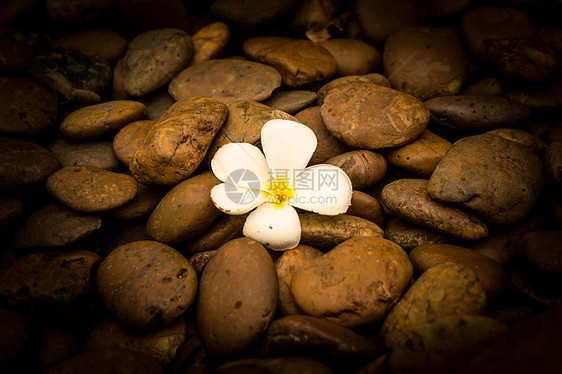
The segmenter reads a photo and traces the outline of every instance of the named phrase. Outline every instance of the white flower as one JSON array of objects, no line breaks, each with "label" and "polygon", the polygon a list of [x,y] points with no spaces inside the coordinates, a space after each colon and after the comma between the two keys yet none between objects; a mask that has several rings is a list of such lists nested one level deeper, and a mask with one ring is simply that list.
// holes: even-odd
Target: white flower
[{"label": "white flower", "polygon": [[212,171],[223,183],[216,186],[211,190],[211,199],[219,210],[232,215],[243,214],[257,208],[247,216],[243,230],[244,235],[261,243],[270,249],[283,250],[294,248],[299,244],[301,233],[300,223],[297,212],[293,207],[325,215],[336,215],[345,213],[350,205],[352,192],[351,181],[342,169],[333,165],[323,164],[306,167],[317,145],[317,140],[313,131],[306,126],[293,121],[276,119],[267,122],[261,129],[261,142],[264,154],[256,147],[247,143],[228,143],[218,150],[211,162]]}]

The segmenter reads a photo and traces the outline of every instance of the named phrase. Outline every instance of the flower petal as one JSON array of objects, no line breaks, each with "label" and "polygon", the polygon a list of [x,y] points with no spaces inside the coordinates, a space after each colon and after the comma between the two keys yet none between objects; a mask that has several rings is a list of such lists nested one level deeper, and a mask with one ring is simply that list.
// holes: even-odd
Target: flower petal
[{"label": "flower petal", "polygon": [[261,142],[267,162],[274,175],[279,171],[290,172],[295,169],[300,170],[304,169],[307,165],[315,150],[317,145],[317,139],[313,131],[305,125],[289,120],[276,119],[268,121],[262,128],[261,133]]},{"label": "flower petal", "polygon": [[210,195],[212,201],[218,209],[225,213],[233,215],[238,215],[246,213],[264,203],[269,195],[262,191],[258,190],[253,190],[234,186],[224,183],[212,187]]},{"label": "flower petal", "polygon": [[300,221],[297,213],[294,208],[285,203],[282,207],[278,207],[270,203],[264,203],[254,211],[250,213],[246,220],[243,230],[244,235],[261,243],[266,247],[275,250],[285,250],[294,248],[299,244],[301,233]]},{"label": "flower petal", "polygon": [[227,184],[256,190],[265,189],[266,184],[270,177],[269,170],[265,157],[258,148],[248,143],[228,143],[217,150],[211,162],[211,168],[216,177]]},{"label": "flower petal", "polygon": [[309,211],[325,215],[336,215],[345,213],[351,204],[352,186],[350,179],[342,169],[336,166],[327,164],[318,164],[305,169],[297,177],[294,191],[295,195],[288,201],[290,205]]}]

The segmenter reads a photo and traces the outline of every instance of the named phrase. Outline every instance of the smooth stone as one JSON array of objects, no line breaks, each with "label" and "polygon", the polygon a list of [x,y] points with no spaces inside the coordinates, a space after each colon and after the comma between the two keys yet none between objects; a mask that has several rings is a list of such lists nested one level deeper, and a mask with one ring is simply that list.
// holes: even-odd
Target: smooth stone
[{"label": "smooth stone", "polygon": [[241,359],[222,363],[213,374],[234,374],[238,373],[253,374],[273,374],[294,373],[303,374],[307,373],[322,374],[334,374],[329,366],[319,361],[310,358],[299,356],[285,356],[287,357],[267,358],[255,358]]},{"label": "smooth stone", "polygon": [[171,97],[166,88],[158,91],[150,95],[138,98],[138,100],[144,103],[146,107],[146,113],[145,118],[149,120],[157,121],[166,111],[169,107],[175,103],[175,100]]},{"label": "smooth stone", "polygon": [[350,147],[361,149],[376,149],[400,146],[409,143],[419,136],[429,122],[429,111],[423,103],[410,95],[372,83],[360,82],[353,82],[336,86],[329,91],[324,100],[321,110],[322,117],[326,126],[331,133]]},{"label": "smooth stone", "polygon": [[148,233],[156,240],[167,244],[183,241],[192,238],[201,233],[212,224],[219,215],[220,211],[215,207],[210,195],[211,189],[216,185],[221,183],[212,172],[207,171],[180,182],[170,190],[158,204],[150,216],[147,225]]},{"label": "smooth stone", "polygon": [[30,249],[60,247],[77,243],[93,234],[101,228],[102,220],[100,216],[84,214],[71,210],[60,204],[48,204],[33,212],[25,221],[14,236],[12,240],[13,247],[17,249]]},{"label": "smooth stone", "polygon": [[189,33],[192,25],[185,3],[181,0],[168,0],[164,2],[157,0],[119,0],[115,5],[118,24],[123,31],[128,37],[132,38],[140,34],[157,29],[170,28],[180,29]]},{"label": "smooth stone", "polygon": [[274,318],[278,300],[278,284],[274,264],[266,249],[261,244],[246,238],[239,238],[228,242],[220,248],[215,256],[206,265],[200,278],[199,290],[195,314],[196,324],[200,339],[211,353],[225,357],[238,355],[251,349],[257,344],[259,338],[266,330]]},{"label": "smooth stone", "polygon": [[449,141],[425,129],[418,138],[410,143],[400,147],[389,150],[385,155],[388,162],[393,165],[407,172],[424,177],[430,177],[437,165],[452,145]]},{"label": "smooth stone", "polygon": [[130,123],[121,128],[114,136],[112,145],[113,151],[118,160],[125,165],[129,166],[139,148],[140,148],[144,140],[152,128],[157,122],[153,120],[139,120]]},{"label": "smooth stone", "polygon": [[324,255],[317,257],[308,267],[302,267],[294,273],[290,286],[297,305],[308,315],[324,319],[348,327],[357,327],[369,325],[382,319],[406,289],[412,277],[412,266],[404,250],[394,243],[386,239],[373,237],[354,237],[342,243]]},{"label": "smooth stone", "polygon": [[178,73],[188,65],[193,55],[193,48],[191,39],[188,33],[180,29],[166,28],[149,31],[135,37],[129,44],[123,60],[122,82],[125,93],[133,97],[140,97],[151,93],[164,86]]},{"label": "smooth stone", "polygon": [[486,134],[490,134],[500,136],[507,139],[512,141],[517,142],[526,146],[534,152],[538,157],[543,158],[547,147],[547,144],[540,139],[534,135],[526,131],[518,129],[508,128],[501,128],[486,132]]},{"label": "smooth stone", "polygon": [[559,79],[550,84],[538,89],[516,90],[509,92],[506,96],[507,98],[518,102],[533,110],[540,111],[556,110],[562,107],[562,79]]},{"label": "smooth stone", "polygon": [[469,249],[454,245],[448,244],[427,244],[415,248],[409,253],[409,258],[416,272],[422,273],[435,266],[447,262],[452,262],[470,268],[475,274],[480,281],[482,286],[486,293],[488,300],[493,300],[498,298],[508,285],[509,281],[509,275],[505,268],[499,263],[490,258]]},{"label": "smooth stone", "polygon": [[0,199],[0,232],[12,229],[15,225],[19,223],[25,211],[26,203],[21,199],[17,197],[3,196]]},{"label": "smooth stone", "polygon": [[131,173],[141,184],[172,185],[186,179],[192,175],[202,162],[212,142],[226,119],[228,112],[226,105],[214,99],[207,97],[193,97],[176,102],[169,108],[148,133],[129,166]]},{"label": "smooth stone", "polygon": [[281,85],[281,75],[276,69],[262,63],[233,59],[214,59],[206,61],[202,61],[183,70],[169,83],[168,90],[171,96],[176,100],[180,100],[194,96],[205,96],[213,98],[226,104],[234,101],[247,100],[261,101],[270,97],[272,92]]},{"label": "smooth stone", "polygon": [[45,0],[45,11],[51,20],[65,24],[81,24],[93,20],[110,11],[113,5],[113,1],[109,0],[103,0],[99,1],[93,0],[72,0],[68,1],[58,0]]},{"label": "smooth stone", "polygon": [[266,122],[273,119],[282,119],[296,121],[294,117],[284,112],[272,108],[256,101],[235,101],[227,104],[228,113],[226,120],[213,140],[205,157],[204,165],[210,167],[211,161],[218,149],[224,145],[230,143],[247,143],[259,146],[261,138],[261,129]]},{"label": "smooth stone", "polygon": [[88,56],[95,56],[107,59],[113,63],[120,58],[128,43],[127,38],[115,30],[103,28],[93,28],[76,33],[63,36],[56,39],[52,42],[52,47],[56,48],[61,47],[66,47],[73,48]]},{"label": "smooth stone", "polygon": [[442,263],[424,272],[410,287],[390,312],[384,321],[381,331],[385,346],[392,350],[417,326],[439,317],[455,315],[479,315],[484,312],[486,305],[486,294],[474,272],[464,266],[452,263]]},{"label": "smooth stone", "polygon": [[133,372],[137,374],[162,374],[166,373],[164,367],[155,359],[146,355],[135,352],[128,349],[109,349],[82,353],[66,360],[44,371],[45,374],[57,374],[80,373],[84,374],[107,373],[114,373]]},{"label": "smooth stone", "polygon": [[315,102],[317,98],[316,93],[312,91],[300,90],[291,90],[289,91],[275,91],[268,99],[264,101],[264,104],[274,109],[282,111],[290,114],[294,114],[306,108]]},{"label": "smooth stone", "polygon": [[526,296],[527,300],[537,302],[548,307],[554,307],[562,304],[562,289],[560,286],[560,277],[558,276],[553,277],[545,276],[539,272],[526,269],[517,269],[511,273],[511,282],[517,291],[522,295]]},{"label": "smooth stone", "polygon": [[244,223],[247,217],[247,214],[237,215],[229,215],[224,213],[220,213],[217,219],[214,220],[212,225],[200,234],[190,240],[185,248],[185,253],[189,254],[193,254],[218,249],[221,245],[234,238],[241,236]]},{"label": "smooth stone", "polygon": [[391,218],[384,227],[384,238],[385,238],[394,242],[401,246],[404,250],[408,252],[417,247],[422,245],[431,244],[446,243],[448,240],[447,236],[439,232],[413,224],[399,218]]},{"label": "smooth stone", "polygon": [[505,95],[507,89],[506,88],[504,82],[500,78],[496,77],[488,77],[475,82],[463,88],[460,94],[465,95],[490,96],[496,96],[500,97]]},{"label": "smooth stone", "polygon": [[330,249],[343,242],[353,237],[383,237],[383,230],[375,223],[366,219],[355,216],[344,214],[333,216],[328,216],[312,213],[304,213],[299,215],[301,227],[301,243],[324,249]]},{"label": "smooth stone", "polygon": [[386,77],[380,74],[376,73],[369,73],[371,74],[359,75],[349,75],[331,80],[320,88],[317,92],[317,105],[321,106],[324,102],[325,97],[330,90],[338,86],[346,83],[355,82],[364,82],[377,84],[386,87],[390,88],[390,83]]},{"label": "smooth stone", "polygon": [[417,4],[411,0],[401,0],[390,2],[382,0],[358,0],[355,4],[355,14],[363,30],[364,35],[368,42],[377,45],[382,43],[393,33],[405,28],[416,26],[424,22],[423,14],[419,10]]},{"label": "smooth stone", "polygon": [[334,165],[339,167],[347,174],[351,181],[353,188],[359,190],[365,190],[379,182],[383,179],[387,169],[387,162],[384,157],[377,153],[366,150],[353,150],[333,157],[326,160],[325,163]]},{"label": "smooth stone", "polygon": [[357,75],[362,75],[372,73],[378,70],[381,60],[381,55],[377,49],[371,45],[363,41],[349,38],[337,38],[319,42],[319,44],[330,52],[335,59],[337,64],[337,70],[336,75],[340,76]]},{"label": "smooth stone", "polygon": [[44,133],[50,130],[54,127],[58,112],[58,105],[53,95],[46,89],[30,80],[24,78],[4,77],[0,79],[0,133],[10,136],[26,136]]},{"label": "smooth stone", "polygon": [[[10,58],[0,61],[0,74],[5,75],[11,75],[28,67],[38,55],[42,53],[48,49],[49,45],[44,35],[37,32],[27,30],[2,28],[0,31],[0,55],[5,56],[10,56]],[[26,2],[21,0],[15,0],[11,1],[6,1],[0,4],[0,14],[4,16],[7,12],[7,7],[15,5],[14,3],[21,3]],[[0,16],[0,24],[4,24],[1,21],[2,16]],[[33,2],[39,2],[36,0],[30,0]]]},{"label": "smooth stone", "polygon": [[419,372],[435,370],[442,370],[453,362],[457,357],[476,345],[499,334],[506,329],[506,325],[489,317],[468,315],[462,316],[454,315],[441,317],[431,321],[415,326],[394,349],[389,358],[389,368],[394,372]]},{"label": "smooth stone", "polygon": [[515,251],[518,257],[528,266],[544,274],[558,275],[562,275],[562,248],[559,246],[562,241],[562,230],[541,230],[527,233],[515,243]]},{"label": "smooth stone", "polygon": [[138,333],[126,329],[113,319],[105,319],[93,329],[87,338],[84,351],[86,352],[110,349],[128,349],[132,351],[144,354],[157,360],[163,365],[168,365],[173,361],[180,346],[186,339],[186,323],[182,318],[178,318],[174,323],[150,333]]},{"label": "smooth stone", "polygon": [[64,118],[59,129],[62,135],[67,138],[73,140],[88,140],[105,136],[115,132],[127,124],[141,118],[145,113],[146,107],[141,103],[136,101],[126,100],[116,100],[88,106],[79,109],[74,111]]},{"label": "smooth stone", "polygon": [[47,177],[60,168],[60,163],[48,149],[28,141],[4,137],[0,137],[0,189],[10,189],[34,185],[43,182]]},{"label": "smooth stone", "polygon": [[303,110],[295,114],[295,119],[310,128],[315,133],[317,140],[317,146],[308,164],[312,165],[324,163],[328,159],[349,151],[348,147],[330,133],[326,127],[322,119],[320,106],[315,106]]},{"label": "smooth stone", "polygon": [[371,221],[375,223],[379,226],[382,226],[384,224],[385,220],[384,212],[382,206],[377,199],[370,195],[366,193],[361,191],[353,190],[352,195],[351,204],[346,213],[346,214],[366,219]]},{"label": "smooth stone", "polygon": [[264,57],[270,52],[282,45],[293,41],[293,39],[287,37],[274,35],[266,35],[262,36],[256,36],[249,38],[243,42],[242,48],[245,56],[252,60],[259,61],[263,61]]},{"label": "smooth stone", "polygon": [[193,266],[198,277],[202,275],[203,270],[211,258],[215,256],[218,250],[208,250],[203,252],[199,252],[192,255],[188,257],[189,263]]},{"label": "smooth stone", "polygon": [[427,193],[428,181],[420,179],[399,179],[388,184],[383,188],[381,196],[384,206],[388,209],[390,213],[398,217],[414,224],[465,240],[476,240],[488,236],[488,229],[484,222],[461,209],[451,205],[441,203],[430,198],[429,194]]},{"label": "smooth stone", "polygon": [[134,220],[146,217],[155,209],[165,195],[167,190],[155,186],[140,184],[139,182],[137,193],[133,199],[122,205],[109,211],[108,214],[112,218],[120,220]]},{"label": "smooth stone", "polygon": [[26,348],[33,344],[34,336],[36,332],[36,328],[33,322],[25,315],[16,311],[2,308],[0,311],[0,369],[8,369],[10,365],[14,366],[18,365],[18,358],[22,357],[22,353],[26,351]]},{"label": "smooth stone", "polygon": [[559,185],[562,185],[562,142],[560,139],[549,144],[546,149],[544,158],[545,156],[544,164],[546,175],[553,181]]},{"label": "smooth stone", "polygon": [[46,181],[46,188],[48,193],[61,202],[71,208],[83,212],[90,213],[110,210],[126,203],[134,198],[138,191],[138,184],[130,175],[117,173],[92,166],[86,165],[78,165],[64,168],[52,174]]},{"label": "smooth stone", "polygon": [[312,262],[324,253],[313,247],[304,244],[300,244],[293,249],[282,252],[281,256],[275,261],[275,267],[277,273],[279,288],[278,312],[282,315],[289,315],[304,314],[297,304],[292,294],[290,286],[293,275],[301,268],[309,266]]},{"label": "smooth stone", "polygon": [[265,25],[273,21],[292,10],[298,2],[297,0],[271,0],[267,4],[259,0],[250,0],[246,1],[234,0],[213,0],[210,6],[210,11],[214,16],[227,22],[230,22],[243,27],[252,27]]},{"label": "smooth stone", "polygon": [[371,358],[378,353],[378,349],[372,341],[348,328],[326,320],[304,315],[293,315],[280,318],[272,323],[267,332],[267,346],[274,353],[285,355],[302,355],[315,357],[319,359],[336,360],[362,360]]},{"label": "smooth stone", "polygon": [[224,52],[224,50],[230,38],[230,30],[227,24],[223,22],[212,22],[198,30],[197,32],[192,35],[193,51],[193,57],[190,63],[192,65],[197,62],[209,60],[217,57]]},{"label": "smooth stone", "polygon": [[183,314],[194,301],[197,290],[198,281],[194,269],[184,256],[173,248],[155,241],[146,240],[127,243],[113,250],[104,258],[97,271],[97,288],[100,299],[107,310],[122,324],[133,331],[144,332],[154,331],[170,324]]},{"label": "smooth stone", "polygon": [[431,122],[448,129],[466,131],[485,130],[489,130],[520,125],[528,119],[530,115],[530,110],[525,106],[512,100],[501,97],[489,96],[461,95],[454,96],[446,96],[434,98],[425,102],[430,113]]},{"label": "smooth stone", "polygon": [[74,102],[97,102],[101,100],[101,94],[111,85],[112,73],[112,68],[108,60],[94,56],[87,56],[76,50],[71,48],[52,48],[38,56],[30,66],[29,71],[34,80],[62,94],[67,101]]},{"label": "smooth stone", "polygon": [[392,34],[385,42],[383,53],[383,68],[393,88],[411,95],[423,101],[436,97],[454,95],[458,93],[467,80],[468,75],[467,56],[460,36],[457,30],[453,28],[433,27],[413,27],[403,29]]},{"label": "smooth stone", "polygon": [[73,250],[62,252],[34,252],[18,259],[5,271],[0,276],[0,294],[11,307],[28,312],[35,312],[53,316],[65,316],[88,308],[94,299],[92,285],[95,281],[95,270],[101,259],[97,253],[84,250]]},{"label": "smooth stone", "polygon": [[544,184],[544,178],[541,161],[530,149],[520,144],[495,135],[488,135],[484,134],[464,138],[456,141],[437,166],[430,178],[427,187],[429,197],[445,202],[458,204],[478,213],[485,221],[500,225],[509,225],[523,221],[527,216],[536,203]]},{"label": "smooth stone", "polygon": [[57,137],[47,144],[48,149],[51,151],[60,163],[62,167],[66,167],[84,164],[112,171],[117,171],[121,170],[123,166],[116,156],[113,150],[112,140],[100,140],[76,142],[62,137]]},{"label": "smooth stone", "polygon": [[33,367],[39,369],[46,369],[74,356],[79,354],[81,342],[79,340],[78,333],[71,328],[45,325],[40,327],[40,335],[36,350],[33,355],[32,362]]}]

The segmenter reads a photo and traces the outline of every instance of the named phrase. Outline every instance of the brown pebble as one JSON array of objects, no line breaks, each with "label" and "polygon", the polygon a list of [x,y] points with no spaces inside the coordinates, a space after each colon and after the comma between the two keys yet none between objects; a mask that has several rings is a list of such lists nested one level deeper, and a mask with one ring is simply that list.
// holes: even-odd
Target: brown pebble
[{"label": "brown pebble", "polygon": [[130,123],[120,129],[114,137],[112,146],[116,157],[124,164],[128,166],[134,157],[135,154],[141,146],[144,140],[156,122],[152,120],[138,120]]},{"label": "brown pebble", "polygon": [[387,163],[384,157],[377,153],[366,150],[353,150],[333,157],[325,161],[325,163],[334,165],[339,167],[347,174],[351,181],[353,188],[359,190],[364,190],[381,181],[386,173],[387,167]]},{"label": "brown pebble", "polygon": [[224,243],[241,235],[242,229],[243,226],[248,214],[236,215],[229,215],[224,213],[220,213],[217,219],[213,223],[213,224],[200,234],[188,242],[188,243],[184,251],[189,254],[194,254],[217,249]]},{"label": "brown pebble", "polygon": [[384,237],[400,245],[405,251],[409,252],[413,249],[421,245],[430,244],[445,243],[448,241],[448,237],[442,233],[413,224],[398,218],[391,218],[384,227]]},{"label": "brown pebble", "polygon": [[346,214],[356,216],[362,218],[367,219],[375,223],[379,226],[382,226],[385,221],[384,211],[381,205],[377,199],[368,194],[364,192],[353,190],[352,195],[351,204]]},{"label": "brown pebble", "polygon": [[294,114],[304,109],[316,101],[317,97],[316,93],[312,91],[300,90],[292,90],[288,91],[275,91],[268,99],[264,101],[264,104],[271,107],[271,108],[285,112],[289,114]]},{"label": "brown pebble", "polygon": [[156,207],[165,195],[167,190],[155,186],[140,184],[139,182],[138,187],[138,191],[133,199],[122,205],[109,211],[108,215],[113,218],[121,220],[133,220],[145,217],[151,213]]},{"label": "brown pebble", "polygon": [[508,128],[499,129],[488,131],[487,134],[491,134],[503,137],[509,140],[517,142],[522,144],[526,146],[534,152],[538,156],[542,159],[544,156],[547,146],[542,140],[530,133],[526,131],[518,129]]},{"label": "brown pebble", "polygon": [[228,25],[223,22],[213,22],[199,29],[196,33],[192,35],[193,51],[193,57],[190,63],[191,64],[212,59],[220,55],[224,50],[229,40],[230,32]]},{"label": "brown pebble", "polygon": [[381,55],[377,49],[371,45],[363,41],[349,38],[337,38],[319,42],[319,44],[330,52],[336,61],[337,67],[336,76],[360,75],[374,73],[379,67],[381,59]]},{"label": "brown pebble", "polygon": [[390,83],[386,77],[381,74],[375,73],[360,75],[350,75],[338,78],[331,80],[320,88],[317,92],[317,105],[321,106],[324,102],[325,97],[330,90],[342,84],[353,82],[364,82],[377,84],[386,87],[390,88]]},{"label": "brown pebble", "polygon": [[48,143],[47,147],[55,156],[60,162],[62,167],[74,166],[82,164],[89,165],[112,171],[119,171],[124,167],[117,158],[114,152],[111,140],[100,140],[76,142],[61,137],[57,137]]}]

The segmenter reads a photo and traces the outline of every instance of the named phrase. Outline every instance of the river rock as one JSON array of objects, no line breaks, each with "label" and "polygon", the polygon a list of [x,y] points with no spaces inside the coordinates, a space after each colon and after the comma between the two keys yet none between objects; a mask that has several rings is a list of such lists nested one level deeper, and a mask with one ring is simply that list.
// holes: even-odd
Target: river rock
[{"label": "river rock", "polygon": [[73,250],[64,252],[34,252],[20,258],[8,269],[0,275],[0,294],[11,307],[28,312],[35,312],[61,316],[80,311],[84,311],[93,300],[92,288],[94,282],[95,270],[101,259],[97,253],[84,250]]},{"label": "river rock", "polygon": [[559,185],[562,185],[562,141],[558,140],[551,143],[547,146],[545,153],[545,159],[544,164],[546,175],[553,181]]},{"label": "river rock", "polygon": [[145,240],[128,243],[117,248],[110,252],[100,265],[97,272],[97,286],[99,297],[104,305],[120,323],[132,330],[142,332],[154,331],[170,324],[183,314],[187,310],[194,300],[197,292],[197,277],[193,268],[185,257],[173,248],[161,243],[154,241]]},{"label": "river rock", "polygon": [[191,176],[199,166],[206,154],[212,142],[225,120],[228,112],[226,105],[214,99],[206,97],[192,97],[174,103],[151,129],[138,150],[130,164],[130,172],[140,183],[162,185],[173,185]]},{"label": "river rock", "polygon": [[379,182],[383,179],[387,169],[387,163],[384,157],[377,153],[366,150],[354,150],[332,157],[325,161],[325,163],[334,165],[339,167],[347,174],[351,181],[353,188],[359,190],[365,190]]},{"label": "river rock", "polygon": [[294,114],[306,108],[316,101],[317,97],[316,93],[314,91],[298,90],[288,90],[284,91],[275,91],[268,99],[264,101],[264,104],[271,107],[271,108],[285,112],[289,114]]},{"label": "river rock", "polygon": [[244,55],[251,59],[257,61],[262,61],[266,54],[282,45],[293,41],[293,39],[284,36],[272,35],[265,35],[263,36],[255,36],[245,40],[242,46],[243,48]]},{"label": "river rock", "polygon": [[135,154],[141,146],[144,140],[152,128],[157,122],[153,120],[139,120],[130,123],[121,128],[114,137],[112,146],[115,155],[119,160],[122,163],[128,166],[133,159]]},{"label": "river rock", "polygon": [[460,36],[457,30],[452,28],[430,27],[413,27],[403,29],[392,34],[385,43],[383,53],[383,66],[385,73],[388,77],[393,88],[411,95],[423,101],[436,97],[454,95],[458,93],[466,81],[468,75],[467,56]]},{"label": "river rock", "polygon": [[202,341],[211,353],[221,356],[233,356],[246,351],[254,347],[258,339],[266,330],[274,318],[278,299],[278,283],[274,265],[267,251],[261,244],[246,238],[239,238],[228,242],[220,248],[217,253],[206,265],[200,279],[199,295],[196,308],[196,318],[197,330]]},{"label": "river rock", "polygon": [[14,248],[19,249],[30,249],[58,247],[74,244],[89,236],[101,228],[102,220],[100,216],[84,214],[74,211],[59,204],[47,204],[30,215],[19,229],[12,241]]},{"label": "river rock", "polygon": [[44,181],[47,177],[60,168],[60,164],[53,154],[47,149],[34,143],[28,141],[4,137],[0,137],[0,189],[9,189],[33,185]]},{"label": "river rock", "polygon": [[447,96],[430,99],[425,102],[429,110],[432,122],[448,129],[466,131],[485,130],[489,130],[520,125],[528,119],[530,115],[530,110],[525,106],[512,100],[501,97],[487,96],[463,95]]},{"label": "river rock", "polygon": [[454,315],[478,315],[484,312],[486,305],[486,294],[480,282],[473,271],[461,265],[450,263],[443,263],[424,272],[408,290],[390,312],[383,323],[381,333],[387,348],[393,349],[417,326],[439,317]]},{"label": "river rock", "polygon": [[431,176],[427,188],[428,195],[443,202],[456,203],[477,212],[486,220],[492,223],[502,225],[509,225],[523,221],[535,204],[544,184],[544,179],[541,160],[528,148],[518,143],[493,135],[484,134],[464,138],[455,142],[451,148],[440,162]]},{"label": "river rock", "polygon": [[562,237],[562,230],[542,230],[527,233],[519,240],[515,244],[515,251],[518,257],[524,261],[530,267],[544,274],[558,275],[562,274],[562,251],[560,244]]},{"label": "river rock", "polygon": [[371,221],[375,223],[379,226],[382,226],[385,220],[384,212],[382,206],[377,199],[370,195],[364,192],[353,190],[352,195],[351,204],[346,214],[366,219]]},{"label": "river rock", "polygon": [[409,252],[413,249],[419,246],[429,244],[445,243],[448,239],[446,235],[431,229],[424,228],[395,217],[390,219],[384,227],[384,237],[400,245],[405,251]]},{"label": "river rock", "polygon": [[139,35],[130,42],[123,61],[122,82],[125,92],[132,97],[144,96],[167,84],[169,80],[189,64],[193,54],[193,48],[190,36],[184,30],[169,28],[148,31]]},{"label": "river rock", "polygon": [[87,140],[100,137],[114,133],[125,125],[142,117],[145,113],[145,105],[139,102],[128,100],[116,100],[84,107],[73,112],[64,118],[60,126],[60,131],[63,136],[73,140]]},{"label": "river rock", "polygon": [[243,226],[248,214],[236,215],[229,215],[224,213],[220,213],[217,219],[214,220],[212,225],[210,226],[204,231],[188,242],[185,248],[185,252],[192,255],[197,253],[209,251],[217,249],[223,244],[232,239],[241,236]]},{"label": "river rock", "polygon": [[384,75],[376,73],[369,73],[371,74],[359,75],[349,75],[337,78],[331,80],[320,88],[317,92],[317,105],[321,106],[324,102],[325,97],[330,90],[338,86],[346,83],[355,82],[364,82],[377,84],[386,87],[390,88],[390,83]]},{"label": "river rock", "polygon": [[189,239],[203,232],[218,216],[220,212],[215,206],[211,199],[210,192],[213,186],[221,183],[212,172],[208,171],[183,181],[172,188],[164,197],[152,213],[147,224],[147,229],[149,233],[154,239],[164,243],[173,243]]},{"label": "river rock", "polygon": [[120,58],[127,45],[127,39],[121,34],[115,30],[103,28],[93,28],[73,34],[63,36],[53,41],[52,47],[66,47],[73,48],[88,56],[95,56],[104,58],[114,63]]},{"label": "river rock", "polygon": [[220,19],[245,27],[253,27],[267,24],[285,14],[295,7],[299,2],[296,0],[276,0],[265,3],[258,0],[241,1],[237,0],[216,0],[211,3],[210,10],[213,15]]},{"label": "river rock", "polygon": [[444,204],[431,199],[427,191],[428,181],[420,179],[399,179],[388,184],[383,188],[381,196],[383,203],[390,213],[412,223],[444,233],[461,239],[470,240],[476,240],[488,236],[488,229],[484,222],[464,211],[453,206]]},{"label": "river rock", "polygon": [[180,100],[194,96],[205,96],[213,98],[224,103],[229,103],[234,101],[247,100],[261,101],[267,99],[275,89],[281,85],[281,76],[276,69],[261,63],[234,59],[211,59],[213,60],[202,61],[183,70],[170,82],[168,89],[171,96],[176,100]]},{"label": "river rock", "polygon": [[360,75],[372,73],[378,70],[380,64],[381,58],[380,54],[376,48],[369,44],[363,41],[349,38],[337,38],[324,41],[318,43],[329,51],[336,60],[337,68],[336,75],[340,76],[355,75]]},{"label": "river rock", "polygon": [[222,22],[213,22],[198,30],[192,37],[193,49],[193,57],[190,63],[191,64],[212,59],[218,57],[224,50],[229,40],[230,32],[228,25]]},{"label": "river rock", "polygon": [[324,100],[321,110],[322,117],[326,126],[331,133],[350,147],[361,149],[376,149],[390,147],[395,147],[409,143],[419,136],[426,126],[429,120],[429,113],[425,105],[414,97],[395,90],[371,83],[353,82],[340,85],[329,91]]},{"label": "river rock", "polygon": [[306,314],[317,317],[349,327],[364,326],[381,320],[406,288],[412,276],[412,267],[404,250],[394,243],[386,239],[373,237],[356,237],[343,242],[326,254],[315,259],[311,264],[296,271],[292,278],[290,288],[297,304]]},{"label": "river rock", "polygon": [[0,133],[10,136],[24,136],[47,132],[54,127],[58,112],[58,105],[55,99],[51,93],[41,86],[25,78],[5,77],[0,78]]},{"label": "river rock", "polygon": [[526,131],[517,129],[509,128],[501,128],[494,130],[488,131],[487,134],[497,135],[512,141],[517,142],[526,146],[534,152],[539,158],[543,159],[547,146],[548,145],[536,136]]},{"label": "river rock", "polygon": [[72,141],[62,137],[57,137],[48,143],[47,147],[54,155],[63,167],[79,165],[89,165],[112,171],[117,171],[121,170],[123,166],[116,156],[113,150],[113,146],[111,140],[99,140],[78,142]]}]

